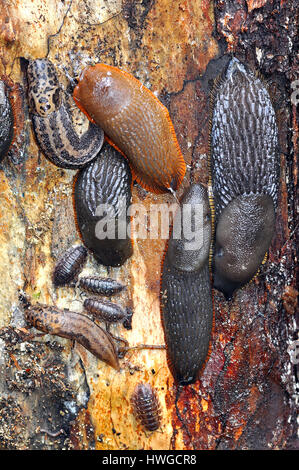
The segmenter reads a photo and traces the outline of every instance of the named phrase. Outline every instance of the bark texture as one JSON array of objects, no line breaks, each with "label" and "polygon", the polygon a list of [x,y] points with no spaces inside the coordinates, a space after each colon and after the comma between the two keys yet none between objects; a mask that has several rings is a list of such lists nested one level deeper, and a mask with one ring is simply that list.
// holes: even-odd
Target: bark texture
[{"label": "bark texture", "polygon": [[[296,403],[298,399],[298,366],[291,359],[288,349],[297,339],[296,243],[298,235],[295,217],[297,177],[298,133],[298,108],[292,85],[298,78],[298,57],[295,53],[298,25],[296,2],[265,0],[210,1],[126,0],[17,0],[13,3],[3,0],[0,4],[0,74],[9,86],[16,117],[14,142],[0,169],[0,281],[0,449],[281,449],[297,447]],[[178,196],[191,181],[208,182],[209,95],[214,78],[218,76],[228,59],[229,52],[259,71],[269,83],[278,120],[281,156],[281,181],[275,237],[270,248],[268,260],[255,280],[238,292],[232,302],[226,302],[221,294],[214,290],[215,327],[213,332],[211,357],[199,381],[192,387],[185,387],[178,404],[185,426],[178,420],[174,404],[176,389],[167,366],[165,350],[131,350],[121,362],[121,372],[111,369],[78,345],[57,337],[29,338],[17,296],[19,289],[24,289],[33,300],[81,311],[79,291],[71,287],[54,289],[51,274],[57,257],[74,242],[79,240],[73,216],[72,193],[73,171],[59,169],[45,159],[35,141],[28,113],[24,61],[47,56],[56,65],[62,85],[68,87],[68,76],[77,76],[85,65],[99,61],[122,68],[133,74],[156,93],[169,110],[188,169]],[[126,338],[130,344],[162,344],[164,340],[159,308],[160,270],[165,240],[135,240],[134,255],[123,267],[111,269],[109,275],[125,283],[129,288],[115,299],[120,305],[133,307],[133,330],[127,331],[120,326],[113,327],[113,332]],[[150,382],[156,389],[161,405],[162,419],[161,432],[145,433],[133,416],[129,398],[138,382]],[[142,202],[148,209],[152,203],[173,203],[173,197],[151,195],[136,185],[133,190],[133,202]],[[90,256],[83,272],[107,275],[107,270]],[[85,121],[81,113],[74,111],[77,122]]]}]

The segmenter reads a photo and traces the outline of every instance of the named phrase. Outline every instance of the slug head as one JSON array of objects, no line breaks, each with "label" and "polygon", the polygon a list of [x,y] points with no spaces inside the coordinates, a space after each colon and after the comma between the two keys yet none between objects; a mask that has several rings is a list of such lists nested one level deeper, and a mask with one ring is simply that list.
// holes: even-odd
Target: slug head
[{"label": "slug head", "polygon": [[62,96],[56,71],[54,65],[47,59],[37,59],[30,61],[27,69],[27,73],[29,89],[28,88],[29,105],[31,113],[38,115],[41,117],[46,117],[61,106]]},{"label": "slug head", "polygon": [[211,226],[210,211],[207,192],[200,184],[192,184],[185,194],[181,201],[181,210],[175,214],[172,233],[168,243],[168,249],[167,254],[169,263],[178,270],[189,272],[198,271],[204,264],[208,258],[211,239]]},{"label": "slug head", "polygon": [[104,64],[97,64],[95,65],[86,67],[81,74],[77,85],[74,90],[73,97],[77,105],[88,117],[92,121],[100,125],[102,121],[111,118],[120,112],[123,106],[125,106],[129,103],[132,91],[127,76],[115,67],[111,67]]},{"label": "slug head", "polygon": [[258,270],[270,245],[274,230],[275,216],[273,201],[271,197],[267,195],[243,195],[230,202],[223,211],[219,219],[216,229],[216,239],[213,263],[213,267],[214,287],[224,293],[227,300],[231,299],[234,291],[247,283],[254,277]]}]

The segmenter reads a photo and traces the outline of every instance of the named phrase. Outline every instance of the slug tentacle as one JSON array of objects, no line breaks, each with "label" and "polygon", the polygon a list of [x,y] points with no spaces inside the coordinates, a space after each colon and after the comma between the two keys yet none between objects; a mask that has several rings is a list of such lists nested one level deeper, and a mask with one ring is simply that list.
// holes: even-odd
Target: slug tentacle
[{"label": "slug tentacle", "polygon": [[144,188],[157,193],[162,193],[171,190],[176,191],[185,175],[186,167],[168,111],[156,97],[133,76],[114,67],[103,64],[96,64],[85,69],[79,78],[79,82],[74,91],[74,99],[79,108],[94,122],[101,126],[113,145],[128,159],[133,176]]},{"label": "slug tentacle", "polygon": [[279,165],[278,134],[274,110],[268,92],[261,79],[234,57],[230,62],[224,75],[218,82],[213,92],[211,132],[210,140],[211,154],[210,159],[211,179],[215,211],[215,238],[212,265],[215,288],[223,292],[227,299],[231,298],[234,291],[249,282],[256,274],[264,258],[273,237],[279,185]]},{"label": "slug tentacle", "polygon": [[69,106],[59,83],[56,71],[52,63],[47,59],[38,59],[30,61],[27,69],[29,106],[31,114],[33,126],[37,141],[44,155],[53,163],[57,166],[62,168],[77,169],[83,167],[95,159],[103,144],[104,138],[104,132],[97,126],[90,123],[87,131],[80,137],[75,131]]}]

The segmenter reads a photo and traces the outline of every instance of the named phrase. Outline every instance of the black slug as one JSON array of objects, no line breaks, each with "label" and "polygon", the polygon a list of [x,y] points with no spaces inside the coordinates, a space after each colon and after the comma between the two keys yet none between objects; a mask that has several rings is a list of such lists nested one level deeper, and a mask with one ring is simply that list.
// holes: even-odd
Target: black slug
[{"label": "black slug", "polygon": [[113,341],[109,333],[104,330],[85,315],[65,309],[61,310],[53,306],[44,305],[38,303],[32,306],[25,296],[21,295],[20,299],[24,307],[25,318],[28,324],[45,333],[77,341],[99,359],[105,362],[112,367],[119,370],[119,363],[116,349]]},{"label": "black slug", "polygon": [[58,261],[54,269],[53,276],[53,282],[55,286],[63,286],[77,279],[77,277],[86,261],[87,257],[87,249],[83,246],[73,246],[68,249],[61,257]]},{"label": "black slug", "polygon": [[[181,209],[174,217],[173,229],[169,241],[163,264],[161,283],[161,314],[166,344],[168,364],[174,378],[179,385],[187,385],[195,382],[204,366],[209,355],[210,340],[213,323],[213,314],[209,267],[209,253],[211,238],[211,227],[209,203],[206,190],[199,184],[192,184],[181,200]],[[182,237],[176,239],[174,233],[174,227],[180,227],[182,231]],[[189,217],[186,209],[190,208]],[[190,242],[192,232],[194,239]]]},{"label": "black slug", "polygon": [[215,240],[212,265],[214,287],[223,292],[227,299],[231,298],[234,291],[249,282],[256,274],[264,258],[273,237],[279,184],[279,163],[278,134],[275,115],[268,91],[259,77],[234,57],[229,63],[226,72],[213,91],[211,131],[210,141],[211,145],[211,175],[215,212]]},{"label": "black slug", "polygon": [[14,120],[13,113],[10,101],[7,92],[5,83],[0,79],[0,162],[2,161],[8,151],[11,144],[13,138],[14,128]]},{"label": "black slug", "polygon": [[74,207],[77,226],[84,244],[91,250],[99,263],[108,266],[120,266],[133,254],[132,242],[128,232],[128,225],[130,221],[130,217],[127,213],[131,198],[131,190],[132,178],[128,164],[121,154],[106,142],[99,157],[87,167],[81,170],[76,177],[74,185]]},{"label": "black slug", "polygon": [[149,383],[144,383],[137,384],[131,397],[131,402],[133,406],[133,412],[136,419],[141,422],[142,426],[149,431],[153,431],[157,430],[160,426],[161,422],[161,410],[159,401],[157,395],[155,391]]},{"label": "black slug", "polygon": [[92,293],[110,297],[120,292],[126,288],[126,286],[120,283],[113,279],[109,278],[103,278],[95,276],[86,276],[84,277],[80,277],[79,281],[79,285],[82,289]]},{"label": "black slug", "polygon": [[59,83],[56,71],[53,64],[47,59],[37,59],[29,62],[27,70],[29,107],[31,114],[33,126],[37,141],[44,155],[55,165],[62,168],[75,169],[82,168],[93,160],[97,155],[103,145],[104,137],[104,133],[102,129],[94,124],[90,123],[87,131],[81,137],[77,134],[74,128],[71,112]]}]

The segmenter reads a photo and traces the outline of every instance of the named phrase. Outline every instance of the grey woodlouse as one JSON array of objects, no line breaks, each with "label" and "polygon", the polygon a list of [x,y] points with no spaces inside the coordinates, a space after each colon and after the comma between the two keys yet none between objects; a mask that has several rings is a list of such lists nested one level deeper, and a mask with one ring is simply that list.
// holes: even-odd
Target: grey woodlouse
[{"label": "grey woodlouse", "polygon": [[88,252],[84,246],[78,245],[79,246],[70,247],[61,257],[58,261],[54,269],[53,276],[53,282],[55,286],[63,286],[70,283],[75,280],[82,269],[86,261]]},{"label": "grey woodlouse", "polygon": [[153,431],[157,430],[160,426],[161,422],[161,409],[159,401],[157,395],[155,391],[150,384],[146,383],[137,384],[131,397],[131,402],[133,407],[133,411],[136,419],[139,420],[144,428],[149,431]]}]

